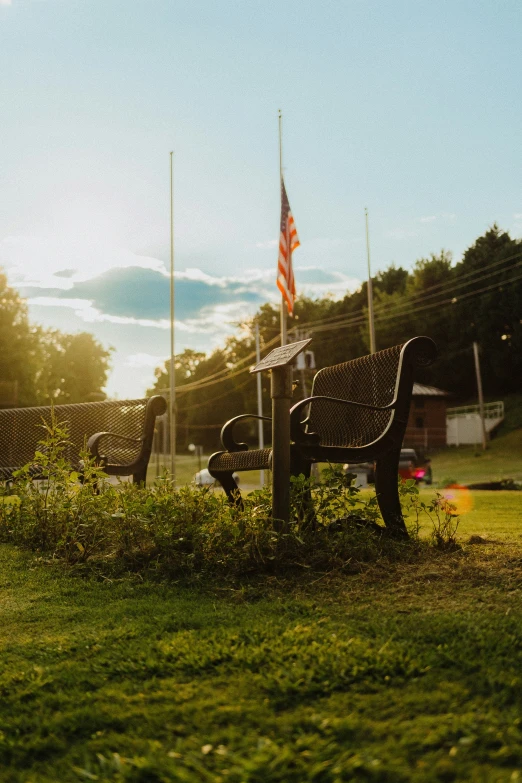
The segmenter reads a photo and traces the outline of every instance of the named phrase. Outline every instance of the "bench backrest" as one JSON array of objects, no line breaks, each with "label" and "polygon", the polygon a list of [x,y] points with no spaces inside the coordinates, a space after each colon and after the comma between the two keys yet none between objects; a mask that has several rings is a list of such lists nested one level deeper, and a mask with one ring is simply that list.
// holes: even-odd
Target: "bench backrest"
[{"label": "bench backrest", "polygon": [[346,448],[365,446],[379,439],[397,416],[402,417],[405,426],[411,398],[414,365],[431,364],[436,354],[435,344],[429,338],[419,337],[406,343],[359,358],[322,369],[315,376],[312,389],[312,396],[321,395],[378,406],[390,405],[397,397],[398,406],[395,410],[379,412],[368,409],[342,405],[334,402],[320,400],[311,403],[307,431],[319,434],[320,446],[326,446]]},{"label": "bench backrest", "polygon": [[[143,436],[147,407],[150,402],[147,398],[122,401],[106,401],[76,404],[54,405],[55,420],[67,428],[70,442],[64,450],[64,456],[75,467],[79,465],[80,453],[84,448],[87,439],[98,432],[107,431],[131,438],[139,438]],[[26,407],[0,410],[0,468],[19,468],[32,461],[39,442],[45,438],[44,422],[49,425],[52,418],[52,407]],[[115,441],[111,453],[111,461],[117,464],[129,464],[138,458],[142,445]]]}]

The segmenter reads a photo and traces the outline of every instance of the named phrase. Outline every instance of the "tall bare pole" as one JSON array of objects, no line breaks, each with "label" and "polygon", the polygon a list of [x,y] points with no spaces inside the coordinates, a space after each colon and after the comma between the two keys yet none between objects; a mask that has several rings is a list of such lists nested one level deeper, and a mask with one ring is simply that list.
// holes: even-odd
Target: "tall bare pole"
[{"label": "tall bare pole", "polygon": [[479,411],[481,426],[481,432],[482,446],[483,450],[487,450],[487,434],[485,425],[484,406],[482,384],[480,366],[478,345],[477,342],[473,342],[473,348],[477,385],[479,405]]},{"label": "tall bare pole", "polygon": [[368,281],[367,285],[368,297],[369,332],[370,338],[370,353],[376,353],[375,327],[374,324],[373,299],[373,293],[371,272],[370,257],[369,226],[368,209],[365,207],[366,231],[367,257],[368,271]]},{"label": "tall bare pole", "polygon": [[175,352],[174,329],[175,306],[174,301],[174,218],[173,187],[173,150],[170,153],[170,374],[170,409],[169,413],[170,431],[170,470],[172,483],[175,483],[176,477],[175,461],[176,453],[176,409],[175,386]]},{"label": "tall bare pole", "polygon": [[[256,373],[257,393],[258,416],[263,416],[262,393],[262,389],[261,372]],[[259,325],[258,319],[256,317],[255,324],[255,337],[256,359],[256,364],[259,364],[260,360],[260,348]],[[264,448],[264,439],[263,422],[260,418],[258,421],[258,441],[260,450]],[[260,470],[260,486],[263,487],[265,483],[265,474],[264,470]]]},{"label": "tall bare pole", "polygon": [[[287,307],[284,299],[281,295],[280,318],[281,342],[282,347],[287,344]],[[280,109],[278,111],[279,139],[279,158],[280,180],[280,191],[282,192],[283,173],[282,156],[282,113]]]}]

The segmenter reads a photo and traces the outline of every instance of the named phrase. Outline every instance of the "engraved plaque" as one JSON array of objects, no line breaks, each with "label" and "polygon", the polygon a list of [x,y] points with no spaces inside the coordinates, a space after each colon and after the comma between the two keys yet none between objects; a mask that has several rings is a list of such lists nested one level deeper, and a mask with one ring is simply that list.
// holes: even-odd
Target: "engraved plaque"
[{"label": "engraved plaque", "polygon": [[290,364],[298,354],[307,347],[313,338],[311,338],[282,346],[273,350],[254,367],[249,371],[252,373],[259,372],[285,366]]}]

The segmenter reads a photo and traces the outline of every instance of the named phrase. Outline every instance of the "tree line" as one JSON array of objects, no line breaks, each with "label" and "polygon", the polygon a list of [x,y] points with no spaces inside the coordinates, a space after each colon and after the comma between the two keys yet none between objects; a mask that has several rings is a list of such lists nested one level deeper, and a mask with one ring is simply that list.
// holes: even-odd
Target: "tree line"
[{"label": "tree line", "polygon": [[[104,348],[90,333],[68,334],[55,329],[47,329],[30,322],[26,303],[8,283],[6,275],[0,271],[0,404],[24,406],[82,402],[104,398],[103,389],[107,380],[111,350]],[[14,388],[14,399],[10,396]]]},{"label": "tree line", "polygon": [[[514,239],[495,225],[468,248],[457,264],[446,250],[418,260],[410,271],[394,264],[372,278],[377,350],[402,343],[416,335],[427,335],[433,338],[439,348],[439,357],[433,366],[419,371],[417,380],[451,392],[455,405],[476,399],[476,387],[472,347],[474,341],[479,343],[484,391],[487,396],[500,396],[522,390],[522,240]],[[256,380],[247,370],[255,361],[255,321],[259,327],[262,355],[278,344],[279,312],[273,305],[264,304],[253,319],[238,325],[238,335],[229,338],[223,346],[209,355],[189,349],[176,356],[175,375],[177,390],[177,433],[181,448],[191,442],[203,445],[207,451],[219,448],[219,428],[227,419],[244,412],[257,413]],[[369,353],[367,305],[367,282],[359,290],[346,294],[342,299],[298,297],[290,332],[292,340],[310,336],[317,369]],[[149,394],[168,389],[170,367],[168,362],[156,370],[156,381]],[[262,374],[264,414],[270,413],[269,376]],[[315,370],[305,370],[306,389],[296,387],[295,401],[308,394]],[[257,431],[250,425],[250,437]]]}]

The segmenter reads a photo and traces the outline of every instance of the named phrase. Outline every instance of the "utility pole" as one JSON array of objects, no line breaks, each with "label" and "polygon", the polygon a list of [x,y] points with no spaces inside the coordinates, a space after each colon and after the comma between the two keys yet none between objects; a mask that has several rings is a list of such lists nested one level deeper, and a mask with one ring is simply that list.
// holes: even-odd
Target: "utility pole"
[{"label": "utility pole", "polygon": [[478,346],[477,342],[473,342],[473,347],[475,367],[477,383],[479,406],[479,412],[481,424],[482,446],[483,450],[487,450],[487,433],[485,425],[484,404],[481,375]]}]

